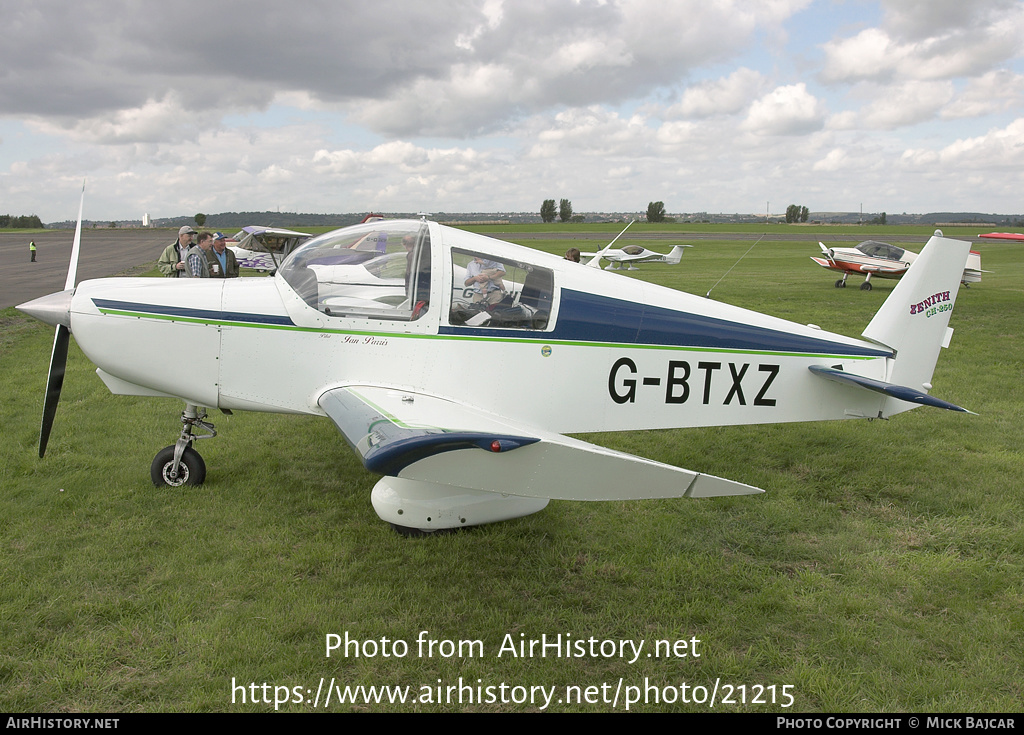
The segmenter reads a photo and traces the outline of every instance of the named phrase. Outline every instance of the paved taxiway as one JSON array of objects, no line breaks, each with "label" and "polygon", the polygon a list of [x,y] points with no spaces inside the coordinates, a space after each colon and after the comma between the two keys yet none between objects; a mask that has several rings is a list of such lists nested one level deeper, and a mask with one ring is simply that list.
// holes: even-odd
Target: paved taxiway
[{"label": "paved taxiway", "polygon": [[[49,231],[30,235],[19,233],[0,233],[0,308],[6,308],[63,289],[69,266],[74,229]],[[83,230],[81,251],[77,280],[105,277],[155,263],[164,248],[176,239],[176,231],[168,229],[110,229],[99,228]],[[29,243],[33,239],[37,246],[37,262],[30,262]]]}]

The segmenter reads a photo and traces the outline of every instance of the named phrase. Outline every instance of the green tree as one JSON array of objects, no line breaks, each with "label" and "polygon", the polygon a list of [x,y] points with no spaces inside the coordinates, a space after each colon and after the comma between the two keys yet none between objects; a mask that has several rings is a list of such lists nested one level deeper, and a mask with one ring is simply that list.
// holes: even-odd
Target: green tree
[{"label": "green tree", "polygon": [[540,210],[540,215],[544,223],[550,223],[554,221],[556,214],[555,200],[551,199],[544,200],[544,201]]},{"label": "green tree", "polygon": [[794,204],[787,207],[786,214],[786,223],[805,223],[808,221],[809,213],[808,207]]},{"label": "green tree", "polygon": [[197,213],[194,218],[196,223],[197,227],[204,227],[207,217],[204,213]]},{"label": "green tree", "polygon": [[560,200],[559,209],[559,217],[562,222],[567,222],[571,220],[573,215],[573,208],[570,200],[564,198]]},{"label": "green tree", "polygon": [[20,216],[0,215],[0,228],[8,228],[17,229],[21,228],[28,229],[42,229],[44,226],[40,219],[37,215],[24,215]]},{"label": "green tree", "polygon": [[655,223],[665,222],[665,207],[663,201],[658,201],[656,202],[650,202],[647,209],[647,218],[648,222]]}]

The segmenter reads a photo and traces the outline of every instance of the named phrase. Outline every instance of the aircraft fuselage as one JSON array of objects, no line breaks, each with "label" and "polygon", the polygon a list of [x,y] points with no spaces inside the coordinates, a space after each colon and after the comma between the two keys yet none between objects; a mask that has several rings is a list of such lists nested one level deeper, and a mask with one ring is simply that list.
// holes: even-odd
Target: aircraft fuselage
[{"label": "aircraft fuselage", "polygon": [[[429,223],[430,257],[429,306],[414,320],[341,313],[309,304],[284,277],[217,280],[102,279],[79,284],[72,303],[72,332],[86,354],[116,393],[167,394],[197,405],[230,409],[322,414],[317,400],[326,390],[345,385],[384,386],[428,393],[556,432],[585,432],[798,421],[876,415],[883,399],[813,377],[809,365],[840,365],[860,375],[885,380],[892,351],[869,342],[848,338],[594,269],[511,244]],[[544,272],[548,285],[541,328],[470,325],[454,318],[456,304],[467,292],[464,267],[456,261],[465,253],[484,255],[531,274]],[[507,289],[524,289],[507,277]]]}]

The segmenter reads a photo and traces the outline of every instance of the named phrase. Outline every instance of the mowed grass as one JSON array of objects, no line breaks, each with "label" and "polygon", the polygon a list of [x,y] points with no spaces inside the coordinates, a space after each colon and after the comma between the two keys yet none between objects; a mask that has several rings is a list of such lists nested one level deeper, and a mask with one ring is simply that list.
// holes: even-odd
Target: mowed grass
[{"label": "mowed grass", "polygon": [[[760,486],[768,492],[758,497],[610,503],[555,502],[535,516],[449,535],[405,540],[378,519],[368,500],[374,482],[327,419],[242,413],[213,416],[221,436],[198,444],[210,470],[203,488],[156,489],[147,472],[153,455],[177,436],[179,402],[110,396],[74,343],[57,421],[45,461],[35,456],[39,417],[52,331],[8,309],[0,313],[0,422],[0,711],[267,711],[274,704],[244,702],[231,683],[282,686],[311,700],[322,677],[344,685],[458,686],[557,686],[553,711],[609,711],[616,686],[657,687],[662,700],[632,705],[639,711],[707,711],[708,704],[682,703],[679,686],[744,686],[721,711],[783,711],[782,686],[791,685],[792,711],[940,712],[1021,711],[1024,649],[1024,495],[1021,421],[1024,414],[1024,249],[1018,245],[983,243],[984,282],[960,293],[952,319],[955,333],[936,370],[933,394],[979,412],[975,417],[924,408],[883,420],[592,435],[586,439],[647,457]],[[859,334],[895,283],[881,280],[872,292],[831,287],[835,277],[810,263],[813,242],[759,244],[712,293],[713,298],[852,335]],[[660,640],[699,639],[699,657],[515,657],[497,654],[506,635],[533,640],[543,635],[645,642],[645,654]],[[703,295],[751,245],[749,241],[704,242],[687,251],[680,266],[647,266],[629,275]],[[347,633],[358,640],[409,642],[405,657],[325,655],[325,635]],[[537,710],[526,703],[333,704],[332,711]],[[482,641],[483,655],[418,657],[414,643],[421,630],[433,639]],[[598,702],[564,702],[565,686],[602,687]],[[178,345],[166,357],[187,367],[190,355]],[[557,253],[570,246],[554,239],[539,246]],[[750,704],[755,686],[776,687],[761,694],[762,704]],[[287,703],[282,710],[309,711],[310,704]]]}]

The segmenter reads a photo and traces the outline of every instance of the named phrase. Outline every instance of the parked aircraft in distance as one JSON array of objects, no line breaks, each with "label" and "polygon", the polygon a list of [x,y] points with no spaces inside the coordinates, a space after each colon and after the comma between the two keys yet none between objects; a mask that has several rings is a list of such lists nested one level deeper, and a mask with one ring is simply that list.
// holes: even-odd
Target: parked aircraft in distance
[{"label": "parked aircraft in distance", "polygon": [[312,235],[287,229],[258,226],[246,226],[231,238],[236,243],[228,246],[235,254],[240,267],[264,271],[274,270],[292,250]]},{"label": "parked aircraft in distance", "polygon": [[581,253],[581,258],[593,258],[588,264],[597,263],[601,258],[610,261],[605,270],[618,270],[621,264],[626,264],[628,270],[638,270],[635,264],[644,263],[663,263],[674,265],[680,263],[684,248],[693,247],[687,244],[676,244],[668,254],[663,254],[652,251],[638,245],[628,245],[620,249],[607,249],[597,253]]},{"label": "parked aircraft in distance", "polygon": [[[933,236],[863,332],[864,339],[851,338],[565,261],[560,257],[424,220],[386,220],[345,228],[310,239],[290,254],[273,277],[240,279],[105,278],[76,284],[80,223],[64,290],[17,307],[56,327],[40,435],[39,456],[45,452],[60,394],[71,333],[110,391],[118,395],[175,397],[185,402],[178,441],[156,453],[150,475],[156,485],[200,485],[207,469],[192,443],[216,435],[203,407],[328,416],[369,471],[382,475],[370,495],[376,513],[402,533],[431,532],[494,522],[538,512],[552,499],[591,500],[726,496],[761,493],[757,487],[611,450],[566,435],[572,433],[772,423],[852,418],[885,418],[922,405],[965,411],[929,394],[934,365],[953,332],[948,327],[970,243]],[[342,257],[368,241],[384,247],[359,264]],[[381,270],[364,278],[367,263]],[[296,446],[293,461],[301,462],[303,447]]]},{"label": "parked aircraft in distance", "polygon": [[1024,242],[1024,233],[1002,233],[992,232],[994,233],[979,234],[979,238],[990,239],[1007,240],[1020,242]]},{"label": "parked aircraft in distance", "polygon": [[[822,267],[843,273],[843,277],[835,282],[835,288],[844,288],[848,277],[851,273],[865,275],[865,281],[861,285],[861,290],[872,290],[871,278],[899,279],[906,273],[912,263],[919,257],[917,253],[886,243],[870,240],[862,242],[853,248],[829,248],[819,241],[823,257],[810,257],[813,261]],[[980,282],[982,272],[979,252],[970,251],[962,278],[964,284]],[[936,235],[941,237],[941,231],[936,230]]]}]

